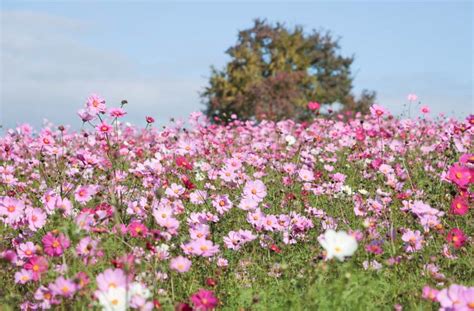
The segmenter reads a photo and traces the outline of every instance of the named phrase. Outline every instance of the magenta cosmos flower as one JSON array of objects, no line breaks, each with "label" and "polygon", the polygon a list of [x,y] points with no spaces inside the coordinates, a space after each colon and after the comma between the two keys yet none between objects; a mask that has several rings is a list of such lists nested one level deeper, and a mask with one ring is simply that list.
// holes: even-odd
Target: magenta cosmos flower
[{"label": "magenta cosmos flower", "polygon": [[457,228],[454,228],[450,230],[447,236],[447,241],[452,244],[455,248],[461,248],[465,243],[467,239],[466,235],[464,233],[461,229]]},{"label": "magenta cosmos flower", "polygon": [[457,163],[455,163],[449,170],[448,175],[449,179],[456,184],[461,187],[465,187],[467,185],[471,182],[471,174],[470,169],[464,166],[462,166]]},{"label": "magenta cosmos flower", "polygon": [[456,196],[453,200],[451,204],[451,213],[456,215],[460,215],[462,216],[468,213],[469,207],[467,200],[465,198],[458,196]]},{"label": "magenta cosmos flower", "polygon": [[127,229],[129,233],[132,237],[144,237],[147,235],[148,231],[147,227],[143,224],[142,223],[137,221],[134,221],[128,225]]},{"label": "magenta cosmos flower", "polygon": [[201,311],[211,310],[215,308],[219,302],[217,298],[215,297],[213,292],[208,290],[202,289],[199,290],[199,291],[191,296],[191,300],[194,306],[197,310],[203,310]]},{"label": "magenta cosmos flower", "polygon": [[38,256],[36,256],[31,258],[30,259],[24,266],[25,270],[30,270],[32,273],[32,279],[36,281],[40,279],[42,273],[48,270],[48,262],[44,257]]},{"label": "magenta cosmos flower", "polygon": [[54,232],[48,232],[42,239],[44,250],[45,253],[50,256],[60,256],[63,254],[64,250],[68,248],[70,245],[70,241],[63,233],[57,234],[52,233]]},{"label": "magenta cosmos flower", "polygon": [[320,108],[320,104],[317,102],[309,102],[308,105],[308,109],[312,111],[318,110]]}]

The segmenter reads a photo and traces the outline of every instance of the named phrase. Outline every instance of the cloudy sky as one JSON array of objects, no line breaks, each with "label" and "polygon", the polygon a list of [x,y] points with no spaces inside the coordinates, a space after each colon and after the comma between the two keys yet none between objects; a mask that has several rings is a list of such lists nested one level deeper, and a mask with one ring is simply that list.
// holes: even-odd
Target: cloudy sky
[{"label": "cloudy sky", "polygon": [[128,121],[142,124],[145,115],[153,115],[161,125],[172,117],[186,117],[190,112],[202,109],[198,93],[206,85],[211,65],[222,67],[228,59],[223,52],[236,41],[237,31],[251,26],[253,19],[259,17],[282,22],[290,26],[301,25],[309,29],[328,29],[341,38],[342,54],[356,56],[353,68],[355,89],[356,93],[365,88],[377,90],[379,103],[397,114],[403,112],[407,94],[413,92],[436,113],[443,112],[460,118],[474,112],[473,89],[473,1],[445,1],[396,1],[331,1],[282,2],[260,1],[221,2],[177,1],[173,2],[151,1],[65,1],[15,1],[3,0],[1,4],[0,122],[5,127],[12,127],[21,122],[27,122],[39,127],[44,117],[58,124],[81,124],[76,114],[89,94],[95,92],[102,95],[110,106],[118,105],[123,98],[128,100]]}]

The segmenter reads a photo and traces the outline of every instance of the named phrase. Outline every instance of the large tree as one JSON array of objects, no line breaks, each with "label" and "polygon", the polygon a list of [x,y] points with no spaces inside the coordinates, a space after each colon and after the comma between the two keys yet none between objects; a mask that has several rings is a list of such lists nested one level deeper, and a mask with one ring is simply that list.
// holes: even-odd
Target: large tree
[{"label": "large tree", "polygon": [[329,32],[314,31],[308,35],[300,26],[290,29],[279,23],[273,25],[264,20],[256,19],[252,28],[239,32],[237,44],[226,51],[231,59],[222,71],[212,67],[209,84],[200,95],[207,107],[206,112],[209,117],[224,117],[234,113],[244,120],[249,118],[278,120],[288,118],[300,120],[308,117],[306,106],[309,101],[316,101],[322,104],[340,103],[344,110],[359,111],[366,111],[375,98],[375,93],[364,90],[358,100],[351,92],[353,79],[350,68],[354,58],[340,55],[338,40],[333,38]]}]

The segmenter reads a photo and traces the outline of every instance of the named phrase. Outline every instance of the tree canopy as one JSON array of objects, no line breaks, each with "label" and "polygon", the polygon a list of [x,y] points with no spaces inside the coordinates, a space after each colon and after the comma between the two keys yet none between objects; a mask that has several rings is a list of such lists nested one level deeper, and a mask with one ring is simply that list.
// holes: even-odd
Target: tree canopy
[{"label": "tree canopy", "polygon": [[237,43],[226,51],[231,58],[222,71],[212,67],[209,84],[201,94],[208,116],[224,118],[234,113],[241,119],[262,119],[277,120],[290,118],[298,120],[303,120],[310,116],[306,106],[309,101],[316,101],[323,105],[337,103],[341,104],[344,110],[365,112],[375,98],[375,93],[364,90],[357,100],[351,91],[353,79],[350,68],[354,60],[353,56],[345,57],[340,54],[339,40],[333,38],[330,32],[316,31],[307,34],[300,25],[290,29],[280,23],[273,25],[264,20],[256,19],[253,27],[239,32]]}]

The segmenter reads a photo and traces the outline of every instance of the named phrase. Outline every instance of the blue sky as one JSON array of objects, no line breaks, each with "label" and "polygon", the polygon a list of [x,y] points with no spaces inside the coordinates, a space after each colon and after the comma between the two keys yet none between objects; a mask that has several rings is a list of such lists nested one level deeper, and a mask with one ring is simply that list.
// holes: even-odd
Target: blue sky
[{"label": "blue sky", "polygon": [[326,29],[341,37],[342,54],[355,56],[353,67],[355,93],[365,88],[377,91],[379,103],[397,114],[403,112],[407,94],[413,92],[436,113],[443,112],[460,118],[474,112],[473,88],[473,1],[437,1],[409,2],[367,1],[257,2],[245,1],[181,2],[141,1],[5,1],[1,3],[1,89],[0,122],[7,128],[24,121],[39,127],[44,117],[58,124],[80,124],[75,111],[82,106],[89,93],[96,92],[104,96],[110,106],[118,105],[121,99],[128,99],[128,121],[141,124],[145,115],[152,115],[162,125],[171,117],[185,118],[190,112],[202,109],[198,93],[206,84],[211,65],[221,68],[228,59],[224,51],[236,41],[237,31],[251,26],[254,18],[261,17],[273,22],[285,22],[288,26],[301,25],[308,29]]}]

